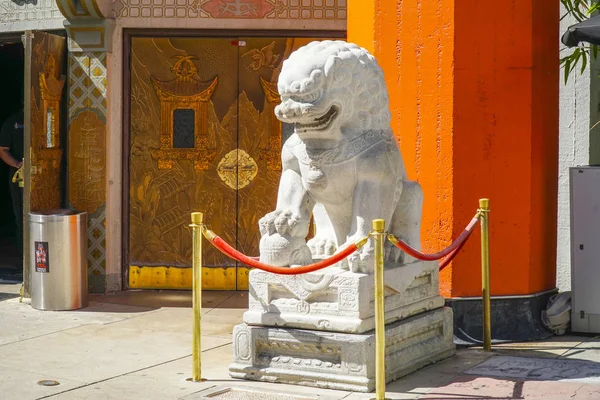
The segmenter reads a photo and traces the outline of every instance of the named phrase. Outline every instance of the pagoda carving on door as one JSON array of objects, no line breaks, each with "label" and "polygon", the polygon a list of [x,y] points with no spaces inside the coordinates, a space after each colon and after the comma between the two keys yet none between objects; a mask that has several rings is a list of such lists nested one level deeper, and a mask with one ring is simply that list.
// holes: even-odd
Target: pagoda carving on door
[{"label": "pagoda carving on door", "polygon": [[[214,149],[208,149],[208,142],[207,137],[208,131],[207,106],[218,83],[218,76],[211,81],[201,81],[198,77],[198,70],[193,61],[194,56],[180,56],[172,68],[175,78],[168,81],[162,81],[152,77],[152,82],[157,95],[160,100],[161,124],[160,149],[151,152],[153,158],[157,160],[159,169],[171,169],[174,162],[184,159],[191,160],[195,170],[206,170],[216,154]],[[187,120],[188,125],[192,128],[190,134],[180,140],[174,135],[180,120]],[[198,132],[194,132],[197,127]]]}]

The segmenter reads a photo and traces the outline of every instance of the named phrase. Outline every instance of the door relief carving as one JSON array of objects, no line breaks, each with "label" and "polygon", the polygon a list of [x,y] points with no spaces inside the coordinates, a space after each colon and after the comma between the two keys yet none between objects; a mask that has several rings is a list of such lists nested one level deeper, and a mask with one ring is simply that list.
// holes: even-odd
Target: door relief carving
[{"label": "door relief carving", "polygon": [[260,149],[260,155],[261,159],[265,160],[267,164],[267,169],[273,171],[281,171],[282,167],[281,162],[282,132],[282,123],[275,116],[274,109],[280,102],[280,97],[277,88],[276,82],[270,82],[259,76],[261,86],[266,98],[266,114],[269,119],[269,127],[268,146]]},{"label": "door relief carving", "polygon": [[256,176],[258,172],[258,166],[252,157],[243,150],[237,149],[228,153],[219,163],[217,167],[217,172],[224,183],[229,187],[234,190],[246,187]]},{"label": "door relief carving", "polygon": [[42,101],[43,123],[46,135],[46,148],[56,148],[60,147],[59,113],[60,102],[65,81],[65,77],[61,76],[57,68],[56,54],[48,54],[46,62],[44,66],[44,72],[39,74],[39,82]]},{"label": "door relief carving", "polygon": [[[168,81],[162,81],[152,77],[152,83],[160,102],[160,127],[161,131],[160,140],[160,149],[151,151],[152,157],[157,160],[159,169],[172,169],[175,161],[187,159],[193,161],[194,169],[198,171],[207,170],[216,153],[214,149],[209,149],[207,136],[208,130],[207,106],[219,81],[217,76],[211,81],[201,81],[198,75],[198,70],[193,61],[194,56],[179,56],[171,70],[175,75],[175,79]],[[199,131],[192,133],[195,138],[193,148],[175,148],[174,143],[175,127],[177,123],[174,118],[181,115],[192,115],[194,120],[191,128]]]}]

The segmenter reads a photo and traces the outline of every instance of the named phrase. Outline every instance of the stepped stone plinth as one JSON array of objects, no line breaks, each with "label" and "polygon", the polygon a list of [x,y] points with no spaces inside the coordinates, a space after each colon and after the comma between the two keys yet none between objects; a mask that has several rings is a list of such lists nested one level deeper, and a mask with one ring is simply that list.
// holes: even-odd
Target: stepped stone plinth
[{"label": "stepped stone plinth", "polygon": [[[244,315],[244,323],[235,326],[233,339],[234,359],[229,375],[236,378],[295,384],[325,388],[366,392],[373,390],[375,373],[374,289],[373,275],[355,273],[331,267],[324,270],[302,275],[277,275],[256,270],[250,272],[250,308]],[[404,375],[454,354],[452,310],[443,306],[443,300],[438,293],[438,265],[434,262],[415,262],[407,265],[387,268],[385,273],[386,293],[386,372],[388,381],[392,381]]]}]

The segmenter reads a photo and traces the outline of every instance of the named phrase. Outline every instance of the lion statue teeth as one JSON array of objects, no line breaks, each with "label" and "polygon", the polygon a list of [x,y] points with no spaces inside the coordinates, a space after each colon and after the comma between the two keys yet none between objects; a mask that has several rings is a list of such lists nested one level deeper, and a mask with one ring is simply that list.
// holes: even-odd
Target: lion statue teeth
[{"label": "lion statue teeth", "polygon": [[[261,261],[280,266],[309,264],[315,259],[327,258],[343,247],[368,235],[372,219],[383,218],[388,226],[388,231],[403,239],[416,249],[420,249],[420,230],[423,196],[419,183],[408,180],[398,145],[391,129],[388,95],[382,70],[372,55],[364,48],[342,41],[322,41],[311,43],[293,52],[284,63],[277,83],[282,102],[275,109],[276,117],[284,123],[293,124],[294,132],[282,148],[282,173],[279,188],[276,210],[264,216],[259,222],[261,234],[260,249]],[[369,273],[373,271],[374,250],[370,241],[341,265],[355,272]],[[386,259],[395,263],[410,262],[409,257],[387,243]],[[312,214],[316,228],[315,237],[306,242]]]}]

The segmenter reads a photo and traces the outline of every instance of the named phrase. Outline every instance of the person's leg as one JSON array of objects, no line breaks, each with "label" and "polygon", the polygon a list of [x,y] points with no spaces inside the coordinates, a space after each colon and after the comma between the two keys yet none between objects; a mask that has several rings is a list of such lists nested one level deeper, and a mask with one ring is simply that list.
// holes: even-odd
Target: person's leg
[{"label": "person's leg", "polygon": [[16,242],[20,257],[23,255],[23,217],[22,213],[23,201],[23,188],[20,188],[17,183],[12,183],[12,178],[17,169],[10,168],[9,181],[10,192],[12,201],[13,211],[15,215],[15,220],[17,229],[16,236]]}]

